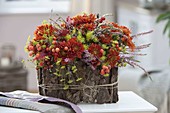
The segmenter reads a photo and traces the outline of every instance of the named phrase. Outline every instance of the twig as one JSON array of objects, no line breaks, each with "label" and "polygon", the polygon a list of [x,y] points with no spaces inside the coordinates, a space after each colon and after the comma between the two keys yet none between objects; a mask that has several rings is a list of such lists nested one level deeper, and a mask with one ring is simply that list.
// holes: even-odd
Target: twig
[{"label": "twig", "polygon": [[133,38],[147,34],[148,34],[153,32],[153,30],[150,31],[141,33],[131,36]]}]

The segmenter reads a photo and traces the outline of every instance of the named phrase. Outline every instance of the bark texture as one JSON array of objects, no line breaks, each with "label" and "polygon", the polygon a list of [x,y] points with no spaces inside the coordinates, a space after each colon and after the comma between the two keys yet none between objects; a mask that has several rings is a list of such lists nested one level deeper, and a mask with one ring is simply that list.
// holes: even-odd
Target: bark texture
[{"label": "bark texture", "polygon": [[[100,104],[107,103],[116,103],[118,100],[118,86],[117,88],[118,82],[117,84],[118,76],[118,68],[112,68],[110,72],[110,76],[106,77],[100,75],[100,70],[96,69],[97,70],[92,70],[90,66],[87,65],[83,62],[80,61],[77,63],[73,65],[76,65],[78,71],[71,76],[63,75],[65,74],[69,71],[67,69],[63,70],[63,74],[62,77],[67,80],[70,79],[74,81],[70,84],[68,89],[64,90],[63,87],[63,83],[62,85],[60,81],[61,79],[61,75],[60,77],[53,74],[55,70],[58,67],[54,66],[51,70],[47,70],[41,69],[37,70],[39,86],[39,91],[40,95],[49,96],[64,99],[71,102],[76,104],[81,102],[90,103],[96,103]],[[77,82],[76,79],[80,77],[83,79]]]}]

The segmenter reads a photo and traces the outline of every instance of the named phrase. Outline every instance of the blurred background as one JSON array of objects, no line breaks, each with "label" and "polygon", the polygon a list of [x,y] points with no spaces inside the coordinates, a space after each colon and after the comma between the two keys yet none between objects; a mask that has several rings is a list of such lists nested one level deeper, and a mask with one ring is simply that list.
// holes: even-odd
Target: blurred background
[{"label": "blurred background", "polygon": [[[43,20],[47,20],[51,17],[56,19],[55,14],[58,14],[64,18],[70,15],[72,16],[83,12],[90,13],[94,13],[102,15],[107,13],[111,13],[114,15],[108,17],[109,20],[128,27],[132,30],[132,34],[135,34],[152,30],[154,30],[153,33],[142,36],[135,39],[135,42],[137,45],[142,44],[152,43],[151,47],[144,50],[143,53],[147,53],[147,56],[137,57],[135,58],[141,61],[140,65],[145,68],[148,72],[152,73],[153,72],[158,74],[169,67],[170,52],[169,39],[167,34],[163,35],[163,30],[165,26],[165,22],[156,23],[156,18],[161,14],[165,12],[170,10],[170,0],[0,0],[0,91],[11,91],[19,89],[26,90],[33,92],[38,92],[37,85],[37,78],[36,71],[31,64],[26,69],[21,62],[23,58],[24,60],[28,59],[27,55],[24,51],[24,47],[26,43],[28,35],[33,36],[33,32],[36,28],[36,26],[40,25]],[[119,90],[130,90],[142,95],[143,86],[140,84],[150,83],[150,81],[145,81],[144,72],[137,68],[128,67],[119,69]],[[166,76],[161,76],[165,79],[167,79]],[[51,9],[54,12],[51,15]]]}]

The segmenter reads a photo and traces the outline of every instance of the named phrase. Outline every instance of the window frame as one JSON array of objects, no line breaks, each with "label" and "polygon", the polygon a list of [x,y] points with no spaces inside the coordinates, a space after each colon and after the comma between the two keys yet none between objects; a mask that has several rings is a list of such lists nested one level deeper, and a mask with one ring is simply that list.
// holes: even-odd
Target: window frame
[{"label": "window frame", "polygon": [[25,0],[21,1],[13,0],[15,1],[0,0],[0,14],[21,14],[38,13],[50,13],[51,11],[51,10],[56,13],[69,13],[71,8],[71,0]]}]

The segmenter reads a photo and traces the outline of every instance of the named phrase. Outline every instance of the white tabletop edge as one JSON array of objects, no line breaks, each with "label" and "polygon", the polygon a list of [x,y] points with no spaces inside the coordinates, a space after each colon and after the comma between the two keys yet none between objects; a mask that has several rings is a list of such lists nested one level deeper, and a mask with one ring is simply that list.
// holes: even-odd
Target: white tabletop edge
[{"label": "white tabletop edge", "polygon": [[[104,113],[102,112],[107,113],[122,112],[122,113],[127,112],[153,112],[157,111],[157,108],[139,96],[133,92],[131,91],[119,91],[118,93],[119,97],[119,101],[117,103],[105,104],[78,104],[78,106],[83,110],[81,111],[86,112],[91,113],[89,112],[96,113],[101,113],[99,112]],[[128,99],[127,96],[129,96],[129,98],[133,101],[128,102],[124,99]],[[134,101],[136,102],[133,102]],[[139,105],[140,104],[142,105]]]}]

